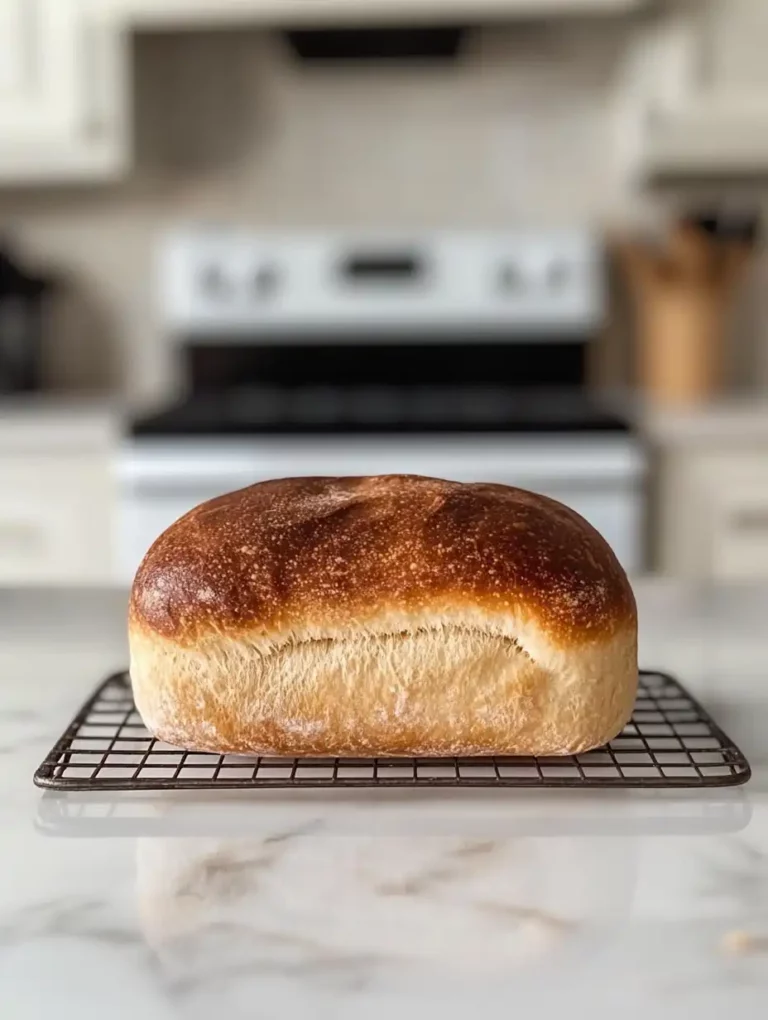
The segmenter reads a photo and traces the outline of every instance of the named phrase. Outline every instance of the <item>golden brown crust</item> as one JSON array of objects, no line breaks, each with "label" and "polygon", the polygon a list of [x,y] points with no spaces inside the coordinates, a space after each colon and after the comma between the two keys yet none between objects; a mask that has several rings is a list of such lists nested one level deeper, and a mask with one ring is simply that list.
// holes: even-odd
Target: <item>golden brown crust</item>
[{"label": "golden brown crust", "polygon": [[534,616],[551,641],[565,646],[608,636],[635,619],[635,600],[624,572],[604,539],[575,512],[550,498],[496,484],[466,484],[416,476],[393,475],[373,477],[287,479],[260,483],[206,502],[176,521],[152,546],[136,574],[130,605],[131,624],[187,646],[213,635],[259,634],[276,638],[320,625],[332,632],[388,610],[419,613],[436,607],[471,605],[494,613],[523,612]]}]

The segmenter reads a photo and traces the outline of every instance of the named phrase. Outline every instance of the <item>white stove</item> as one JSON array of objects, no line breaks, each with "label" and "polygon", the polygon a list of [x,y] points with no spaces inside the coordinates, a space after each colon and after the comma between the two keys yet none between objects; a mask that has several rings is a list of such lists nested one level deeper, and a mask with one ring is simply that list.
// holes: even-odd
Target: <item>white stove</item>
[{"label": "white stove", "polygon": [[134,422],[119,464],[121,573],[129,580],[150,543],[173,520],[204,499],[263,479],[296,475],[414,473],[517,485],[547,494],[572,506],[600,529],[628,570],[640,568],[645,455],[627,419],[603,405],[586,384],[586,362],[590,343],[605,318],[605,300],[599,248],[590,233],[578,231],[364,236],[341,234],[268,235],[199,229],[182,231],[167,240],[158,266],[163,325],[184,369],[187,390],[178,401]]}]

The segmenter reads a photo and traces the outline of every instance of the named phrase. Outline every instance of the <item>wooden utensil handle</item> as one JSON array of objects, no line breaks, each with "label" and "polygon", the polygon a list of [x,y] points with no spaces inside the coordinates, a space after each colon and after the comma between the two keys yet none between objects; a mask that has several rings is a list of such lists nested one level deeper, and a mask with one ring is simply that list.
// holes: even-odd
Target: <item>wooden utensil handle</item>
[{"label": "wooden utensil handle", "polygon": [[721,343],[724,309],[722,301],[712,292],[694,292],[686,289],[666,291],[645,304],[640,310],[639,365],[641,383],[648,394],[663,403],[694,404],[712,397],[720,381]]}]

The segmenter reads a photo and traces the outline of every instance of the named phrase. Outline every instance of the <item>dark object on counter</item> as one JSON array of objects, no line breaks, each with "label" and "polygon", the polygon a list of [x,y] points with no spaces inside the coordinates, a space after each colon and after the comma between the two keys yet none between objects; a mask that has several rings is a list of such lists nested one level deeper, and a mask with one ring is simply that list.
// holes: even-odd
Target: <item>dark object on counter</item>
[{"label": "dark object on counter", "polygon": [[[248,789],[320,787],[503,787],[641,788],[703,788],[741,785],[749,780],[752,771],[742,752],[687,690],[672,677],[658,672],[641,671],[634,715],[623,733],[599,750],[569,757],[391,758],[362,759],[246,757],[181,751],[154,740],[138,719],[127,673],[115,674],[102,683],[83,706],[33,776],[35,784],[42,788],[96,793],[107,790]],[[665,720],[662,726],[650,724],[658,718]]]},{"label": "dark object on counter", "polygon": [[0,394],[35,391],[41,387],[41,368],[45,302],[52,286],[52,280],[27,272],[19,263],[9,248],[0,246]]}]

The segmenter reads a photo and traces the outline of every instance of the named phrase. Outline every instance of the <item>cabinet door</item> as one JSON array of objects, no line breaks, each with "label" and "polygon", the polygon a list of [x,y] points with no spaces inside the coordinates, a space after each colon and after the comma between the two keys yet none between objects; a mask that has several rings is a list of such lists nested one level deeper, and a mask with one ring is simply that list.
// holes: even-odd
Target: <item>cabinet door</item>
[{"label": "cabinet door", "polygon": [[663,470],[661,518],[661,570],[674,575],[721,580],[765,580],[768,576],[768,449],[760,446],[752,450],[736,451],[720,450],[715,452],[689,451],[672,458]]},{"label": "cabinet door", "polygon": [[768,481],[742,476],[733,480],[730,484],[717,492],[714,506],[712,544],[712,569],[715,577],[728,580],[763,580],[768,578]]},{"label": "cabinet door", "polygon": [[122,169],[126,162],[129,76],[127,56],[128,39],[123,27],[98,0],[0,0],[0,183],[53,183],[63,180],[110,176]]},{"label": "cabinet door", "polygon": [[25,74],[25,48],[20,44],[25,37],[24,29],[26,18],[24,0],[0,0],[0,103],[23,90]]},{"label": "cabinet door", "polygon": [[706,61],[712,88],[715,92],[742,95],[751,93],[768,101],[768,68],[765,57],[765,49],[768,36],[768,8],[763,0],[730,0],[722,4],[708,5],[701,16],[705,19],[705,52],[703,56]]},{"label": "cabinet door", "polygon": [[80,0],[0,0],[0,149],[24,143],[46,140],[53,134],[65,135],[75,129],[78,113],[78,31],[82,24],[83,6]]},{"label": "cabinet door", "polygon": [[[645,172],[650,173],[763,174],[768,163],[768,67],[764,56],[768,28],[768,10],[764,0],[720,0],[722,2],[674,5],[672,14],[661,22],[665,53],[661,68],[653,73],[646,92],[645,128]],[[665,83],[674,82],[671,98],[665,91]]]},{"label": "cabinet door", "polygon": [[75,457],[63,458],[46,455],[4,456],[0,460],[0,584],[55,584],[70,585],[107,583],[113,576],[111,529],[113,500],[108,465],[99,458]]}]

